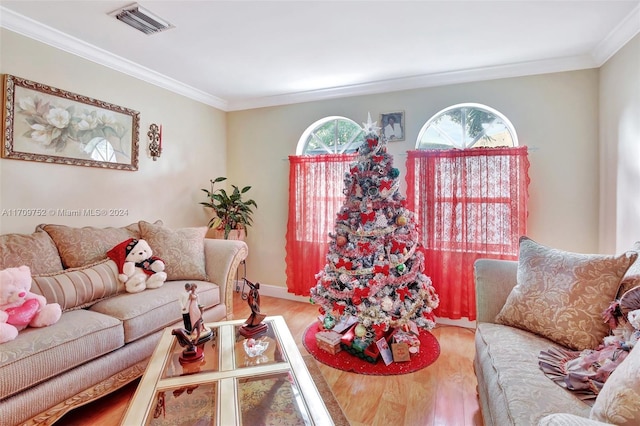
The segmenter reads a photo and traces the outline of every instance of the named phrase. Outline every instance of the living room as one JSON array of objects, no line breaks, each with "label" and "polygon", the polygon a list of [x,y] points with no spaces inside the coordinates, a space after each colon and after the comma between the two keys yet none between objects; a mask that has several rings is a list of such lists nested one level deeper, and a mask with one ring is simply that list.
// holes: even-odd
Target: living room
[{"label": "living room", "polygon": [[[140,111],[140,145],[139,168],[136,172],[0,159],[0,209],[20,209],[73,210],[90,208],[125,209],[127,214],[119,217],[29,216],[0,217],[0,233],[31,233],[41,222],[73,226],[124,226],[142,219],[151,222],[160,219],[170,227],[203,226],[209,221],[208,212],[198,203],[205,200],[201,190],[216,176],[227,176],[232,184],[252,186],[251,195],[259,205],[248,238],[247,276],[263,284],[264,294],[286,298],[285,252],[288,194],[288,156],[294,154],[299,139],[310,124],[329,115],[345,116],[359,123],[387,111],[403,110],[406,115],[406,140],[388,144],[401,176],[405,175],[406,151],[413,149],[420,128],[433,115],[444,108],[462,102],[478,102],[499,110],[509,118],[518,132],[520,143],[530,148],[529,235],[544,244],[566,250],[587,253],[619,253],[631,247],[640,237],[638,218],[639,135],[640,97],[640,37],[637,33],[638,7],[627,21],[637,29],[602,62],[589,67],[498,78],[489,78],[380,93],[366,94],[228,111],[151,83],[6,27],[9,11],[3,10],[0,38],[0,72],[24,78]],[[156,162],[148,155],[146,132],[151,123],[163,123],[163,152]]]}]

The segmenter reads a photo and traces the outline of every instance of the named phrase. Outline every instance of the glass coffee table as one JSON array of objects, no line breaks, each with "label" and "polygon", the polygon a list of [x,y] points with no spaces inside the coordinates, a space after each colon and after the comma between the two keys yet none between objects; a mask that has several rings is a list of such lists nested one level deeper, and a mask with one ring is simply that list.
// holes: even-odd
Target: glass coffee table
[{"label": "glass coffee table", "polygon": [[182,364],[179,359],[183,349],[171,333],[172,327],[165,330],[123,418],[122,425],[242,425],[249,426],[262,424],[313,425],[329,425],[333,423],[293,338],[282,316],[270,316],[263,321],[269,326],[265,334],[249,340],[238,333],[245,320],[228,321],[206,324],[214,333],[212,340],[204,344],[204,359]]}]

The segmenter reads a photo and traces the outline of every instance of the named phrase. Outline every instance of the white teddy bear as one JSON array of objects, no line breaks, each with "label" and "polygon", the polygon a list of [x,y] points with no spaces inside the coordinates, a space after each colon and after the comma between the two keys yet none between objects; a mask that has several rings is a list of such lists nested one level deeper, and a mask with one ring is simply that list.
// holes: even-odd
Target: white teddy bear
[{"label": "white teddy bear", "polygon": [[167,278],[164,261],[158,257],[153,256],[153,251],[146,241],[131,238],[117,245],[107,253],[108,257],[115,261],[119,269],[119,278],[125,285],[126,291],[130,293],[138,293],[148,288],[152,289],[161,287]]}]

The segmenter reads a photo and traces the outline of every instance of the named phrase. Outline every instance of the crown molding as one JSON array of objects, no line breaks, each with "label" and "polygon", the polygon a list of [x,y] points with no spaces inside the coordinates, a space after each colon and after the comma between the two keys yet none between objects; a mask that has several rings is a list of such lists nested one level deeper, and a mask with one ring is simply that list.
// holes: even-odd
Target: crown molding
[{"label": "crown molding", "polygon": [[250,109],[333,99],[351,96],[358,96],[488,80],[596,68],[601,66],[640,31],[640,4],[587,55],[510,64],[407,77],[325,89],[233,101],[222,99],[111,53],[0,6],[0,26],[9,30],[118,71],[194,100],[228,112]]},{"label": "crown molding", "polygon": [[353,96],[367,95],[449,85],[456,84],[533,75],[593,68],[598,67],[591,55],[590,55],[517,63],[512,64],[455,71],[379,81],[361,84],[281,95],[237,101],[230,101],[228,105],[228,111],[233,111],[332,99]]},{"label": "crown molding", "polygon": [[57,30],[0,6],[0,26],[14,32],[115,70],[192,99],[225,111],[227,107],[226,101],[147,68]]},{"label": "crown molding", "polygon": [[640,32],[640,4],[621,22],[592,50],[591,54],[599,67],[605,64],[615,53]]}]

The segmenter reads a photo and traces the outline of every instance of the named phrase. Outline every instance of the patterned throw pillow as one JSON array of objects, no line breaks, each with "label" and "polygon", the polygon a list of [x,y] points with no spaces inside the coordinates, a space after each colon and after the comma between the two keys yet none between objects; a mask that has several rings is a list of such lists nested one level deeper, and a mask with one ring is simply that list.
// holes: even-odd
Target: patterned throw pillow
[{"label": "patterned throw pillow", "polygon": [[0,269],[5,269],[11,267],[18,267],[22,265],[29,266],[32,274],[40,274],[57,272],[62,270],[63,266],[57,248],[50,236],[45,232],[39,230],[30,235],[22,234],[6,234],[0,236]]},{"label": "patterned throw pillow", "polygon": [[[621,296],[625,293],[631,289],[640,285],[640,258],[631,265],[625,274],[623,278],[618,292],[618,296]],[[640,241],[636,241],[634,245],[631,250],[639,254],[639,258],[640,256]]]},{"label": "patterned throw pillow", "polygon": [[118,269],[116,263],[111,260],[104,260],[95,264],[80,268],[68,269],[60,273],[54,274],[33,275],[31,291],[45,297],[49,303],[59,303],[63,310],[76,309],[88,306],[102,299],[124,291],[124,286],[118,279]]},{"label": "patterned throw pillow", "polygon": [[186,228],[171,229],[160,225],[153,224],[143,221],[139,222],[141,234],[140,238],[146,240],[153,252],[154,256],[159,256],[165,263],[165,271],[167,275],[167,280],[208,280],[205,269],[204,244],[204,237],[207,231],[208,227]]},{"label": "patterned throw pillow", "polygon": [[609,331],[608,325],[602,320],[602,314],[615,297],[621,280],[625,272],[637,257],[637,253],[628,252],[619,256],[572,253],[543,246],[526,237],[521,237],[517,279],[517,284],[509,295],[505,304],[496,318],[496,323],[517,327],[543,336],[557,343],[574,350],[595,349],[602,341]]},{"label": "patterned throw pillow", "polygon": [[609,377],[598,395],[590,413],[590,418],[596,420],[621,426],[640,425],[640,344],[636,344],[634,348],[626,358]]},{"label": "patterned throw pillow", "polygon": [[41,226],[51,237],[55,243],[65,268],[76,268],[85,266],[107,258],[106,252],[121,242],[131,238],[139,238],[139,230],[137,224],[133,224],[126,227],[118,228],[109,227],[105,228],[91,227],[72,227],[61,225],[46,224]]}]

